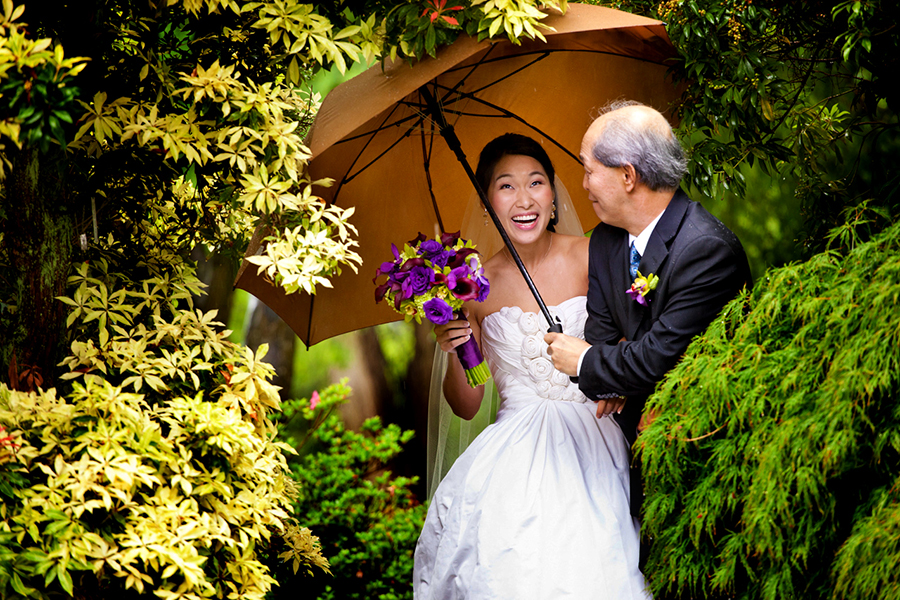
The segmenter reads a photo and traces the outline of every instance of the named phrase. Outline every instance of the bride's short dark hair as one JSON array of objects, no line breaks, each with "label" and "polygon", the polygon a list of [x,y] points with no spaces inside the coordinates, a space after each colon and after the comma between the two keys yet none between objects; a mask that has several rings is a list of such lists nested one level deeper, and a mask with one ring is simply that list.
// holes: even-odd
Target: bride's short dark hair
[{"label": "bride's short dark hair", "polygon": [[[513,133],[506,133],[492,140],[482,149],[475,173],[478,184],[485,193],[490,189],[493,172],[496,166],[504,156],[521,155],[530,157],[538,161],[546,173],[553,191],[554,207],[557,203],[557,197],[555,181],[555,170],[549,157],[543,147],[536,141],[524,135]],[[548,230],[553,231],[558,221],[558,211],[548,225]]]}]

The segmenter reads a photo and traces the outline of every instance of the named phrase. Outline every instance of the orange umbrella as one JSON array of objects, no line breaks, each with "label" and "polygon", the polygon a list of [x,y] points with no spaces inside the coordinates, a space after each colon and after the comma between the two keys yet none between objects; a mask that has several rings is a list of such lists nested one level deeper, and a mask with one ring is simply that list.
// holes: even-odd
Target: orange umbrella
[{"label": "orange umbrella", "polygon": [[[545,33],[548,42],[523,40],[519,46],[506,41],[480,43],[466,35],[439,51],[436,59],[428,58],[412,66],[402,61],[377,65],[330,91],[319,110],[307,141],[313,157],[308,168],[312,179],[334,178],[334,186],[316,191],[325,201],[344,207],[356,206],[352,221],[359,230],[359,253],[365,262],[358,275],[347,269],[332,281],[333,289],[320,287],[315,296],[300,293],[288,295],[265,279],[245,260],[234,285],[249,292],[271,307],[308,346],[341,333],[403,318],[384,304],[375,304],[372,278],[378,265],[391,258],[390,245],[415,238],[419,232],[458,231],[473,185],[465,155],[477,158],[483,145],[504,132],[517,132],[538,140],[546,149],[560,178],[570,190],[579,190],[584,171],[578,156],[582,137],[598,108],[617,97],[637,100],[665,112],[679,92],[667,77],[666,60],[676,55],[661,22],[604,7],[571,3],[567,14],[548,17],[544,22],[556,30]],[[598,222],[588,201],[573,194],[581,222],[591,229]],[[256,254],[262,235],[256,235],[247,255]]]}]

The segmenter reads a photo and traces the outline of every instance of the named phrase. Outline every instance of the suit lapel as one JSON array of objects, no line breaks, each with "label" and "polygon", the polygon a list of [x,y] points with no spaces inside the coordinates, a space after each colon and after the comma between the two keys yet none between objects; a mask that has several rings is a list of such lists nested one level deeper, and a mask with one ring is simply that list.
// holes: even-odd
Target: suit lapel
[{"label": "suit lapel", "polygon": [[627,303],[628,297],[625,292],[630,285],[627,246],[628,232],[620,228],[619,234],[614,236],[608,256],[608,266],[609,280],[615,305],[614,313],[619,326],[624,334],[630,322],[630,308]]},{"label": "suit lapel", "polygon": [[[639,271],[645,276],[652,274],[660,276],[659,270],[668,255],[670,243],[679,230],[690,200],[679,188],[675,194],[652,232],[644,253],[641,257]],[[650,317],[651,307],[643,307],[631,300],[626,334],[628,340],[633,340],[636,332],[644,319]],[[655,299],[651,291],[651,305]]]}]

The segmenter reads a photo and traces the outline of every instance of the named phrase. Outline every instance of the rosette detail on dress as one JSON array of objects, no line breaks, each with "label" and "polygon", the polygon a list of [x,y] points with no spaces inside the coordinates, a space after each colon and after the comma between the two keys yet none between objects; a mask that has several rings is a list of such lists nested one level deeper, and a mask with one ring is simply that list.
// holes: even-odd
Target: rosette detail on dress
[{"label": "rosette detail on dress", "polygon": [[[587,399],[580,391],[577,385],[572,383],[566,375],[555,369],[547,352],[548,346],[543,340],[547,326],[542,316],[537,313],[524,311],[518,307],[506,307],[499,310],[499,317],[513,325],[522,334],[520,359],[522,370],[530,379],[529,385],[544,399],[586,403]],[[565,332],[583,338],[583,318],[573,318],[564,310],[558,310],[558,307],[550,307],[551,316],[559,319]]]}]

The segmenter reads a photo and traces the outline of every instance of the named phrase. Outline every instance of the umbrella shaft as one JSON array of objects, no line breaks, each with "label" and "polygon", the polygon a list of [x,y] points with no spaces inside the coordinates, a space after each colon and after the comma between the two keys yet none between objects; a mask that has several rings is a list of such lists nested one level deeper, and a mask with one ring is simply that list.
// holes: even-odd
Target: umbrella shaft
[{"label": "umbrella shaft", "polygon": [[562,332],[562,328],[559,322],[553,319],[548,309],[513,244],[476,178],[462,149],[461,144],[452,126],[447,123],[445,116],[427,87],[423,86],[420,90],[431,113],[439,126],[439,132],[456,156],[476,190],[483,205],[493,222],[532,294],[537,302],[542,313],[550,326],[548,332]]}]

